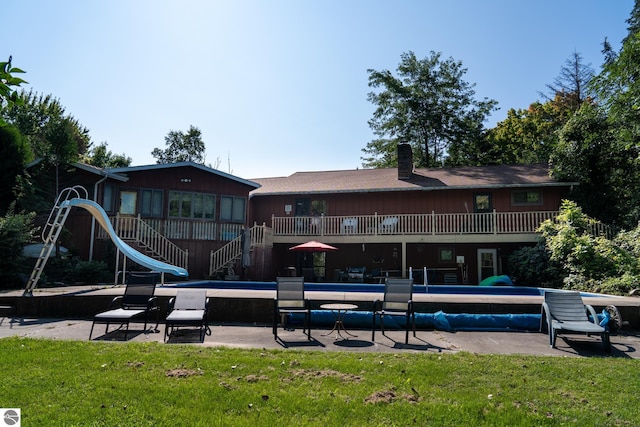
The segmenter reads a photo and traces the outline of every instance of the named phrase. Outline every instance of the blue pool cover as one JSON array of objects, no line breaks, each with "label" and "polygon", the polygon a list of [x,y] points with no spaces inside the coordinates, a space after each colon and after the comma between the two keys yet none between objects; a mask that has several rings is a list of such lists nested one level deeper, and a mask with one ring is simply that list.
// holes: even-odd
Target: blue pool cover
[{"label": "blue pool cover", "polygon": [[[439,311],[435,313],[416,313],[416,329],[451,331],[476,330],[495,331],[538,331],[540,326],[540,314],[449,314]],[[345,315],[343,321],[346,328],[361,329],[372,329],[372,312],[362,311],[348,311]],[[335,321],[334,313],[326,310],[312,310],[311,319],[312,325],[317,326],[331,327]],[[404,329],[405,316],[385,315],[384,320],[385,329]],[[303,314],[289,314],[288,324],[302,325],[303,319]],[[379,326],[378,320],[375,325]]]}]

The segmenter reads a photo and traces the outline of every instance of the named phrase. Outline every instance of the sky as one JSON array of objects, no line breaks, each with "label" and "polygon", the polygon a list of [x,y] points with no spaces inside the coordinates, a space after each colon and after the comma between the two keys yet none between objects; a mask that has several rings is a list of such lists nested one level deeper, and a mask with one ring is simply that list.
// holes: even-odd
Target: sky
[{"label": "sky", "polygon": [[368,124],[376,107],[367,99],[369,70],[396,72],[402,53],[413,51],[420,60],[434,52],[461,62],[467,70],[463,80],[475,85],[475,99],[496,99],[499,108],[484,125],[489,129],[505,118],[509,109],[528,108],[555,79],[575,51],[598,73],[602,62],[602,43],[606,37],[617,51],[627,32],[627,22],[634,0],[304,0],[23,0],[2,2],[0,58],[3,62],[12,54],[14,66],[26,70],[24,89],[55,96],[68,113],[89,129],[93,144],[106,143],[109,150],[132,158],[132,165],[156,164],[152,149],[166,148],[165,138],[170,131],[188,131],[191,125],[199,128],[206,146],[206,164],[245,179],[286,176],[298,171],[324,171],[362,168],[362,150],[375,136]]}]

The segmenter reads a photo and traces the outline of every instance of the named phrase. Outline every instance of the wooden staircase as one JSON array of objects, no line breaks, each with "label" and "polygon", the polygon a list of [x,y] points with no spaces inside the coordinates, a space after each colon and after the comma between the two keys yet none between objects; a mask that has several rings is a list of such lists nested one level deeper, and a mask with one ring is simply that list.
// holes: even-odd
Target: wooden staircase
[{"label": "wooden staircase", "polygon": [[[122,216],[118,215],[110,219],[117,235],[124,241],[131,246],[139,249],[139,251],[151,257],[167,263],[187,269],[188,265],[188,250],[183,250],[157,231],[146,222],[138,216]],[[101,229],[98,236],[102,239],[107,237]]]},{"label": "wooden staircase", "polygon": [[[210,252],[209,275],[212,277],[218,273],[226,271],[228,275],[234,275],[236,263],[241,260],[248,265],[251,251],[255,246],[265,246],[272,245],[272,238],[268,238],[273,234],[265,225],[255,225],[249,229],[246,229],[244,233],[229,242],[217,250]],[[248,260],[242,260],[243,256]]]}]

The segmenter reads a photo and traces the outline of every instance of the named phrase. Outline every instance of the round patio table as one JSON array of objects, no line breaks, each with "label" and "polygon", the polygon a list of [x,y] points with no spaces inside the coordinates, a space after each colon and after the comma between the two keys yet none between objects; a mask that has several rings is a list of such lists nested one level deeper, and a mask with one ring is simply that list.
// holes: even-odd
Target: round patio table
[{"label": "round patio table", "polygon": [[354,310],[358,308],[358,306],[354,304],[342,303],[329,303],[327,304],[323,304],[319,307],[325,310],[329,310],[333,313],[335,318],[335,322],[333,327],[331,331],[325,334],[322,334],[322,336],[326,336],[330,335],[335,332],[336,334],[335,340],[337,341],[339,338],[344,339],[349,339],[343,336],[341,332],[352,337],[356,337],[356,335],[350,333],[346,330],[344,326],[343,319],[347,311]]}]

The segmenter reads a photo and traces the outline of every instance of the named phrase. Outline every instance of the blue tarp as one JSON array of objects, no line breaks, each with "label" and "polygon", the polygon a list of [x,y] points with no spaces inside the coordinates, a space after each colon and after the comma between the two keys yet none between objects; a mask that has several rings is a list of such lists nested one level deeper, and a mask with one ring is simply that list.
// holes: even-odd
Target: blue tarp
[{"label": "blue tarp", "polygon": [[[490,330],[519,331],[538,331],[540,326],[540,314],[449,314],[439,311],[435,313],[416,313],[416,328],[421,329],[427,329],[447,331],[466,330]],[[343,321],[346,328],[359,329],[370,329],[372,325],[372,311],[347,311],[344,317]],[[317,326],[332,327],[335,321],[335,316],[331,311],[323,310],[312,310],[311,317],[312,325]],[[405,316],[399,316],[385,315],[384,321],[385,329],[404,329]],[[291,314],[288,320],[288,324],[303,324],[303,314]]]}]

